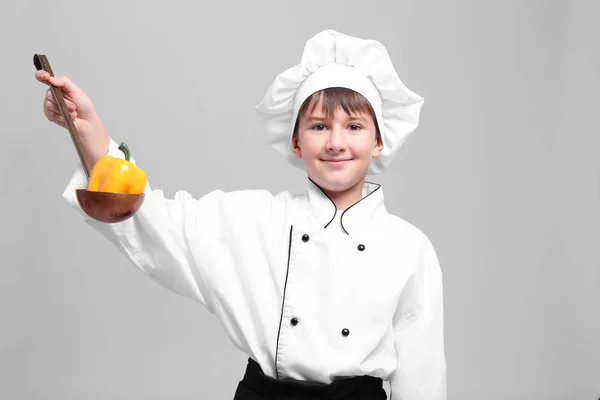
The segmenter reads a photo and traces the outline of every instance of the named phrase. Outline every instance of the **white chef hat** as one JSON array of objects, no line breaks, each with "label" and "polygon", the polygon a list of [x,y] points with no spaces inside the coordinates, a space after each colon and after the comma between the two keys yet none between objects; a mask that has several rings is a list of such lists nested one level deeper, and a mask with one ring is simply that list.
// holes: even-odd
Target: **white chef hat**
[{"label": "white chef hat", "polygon": [[265,122],[269,144],[293,166],[304,169],[303,162],[292,154],[291,139],[298,112],[304,100],[317,91],[332,87],[342,87],[354,90],[364,96],[373,107],[382,138],[384,147],[379,158],[372,159],[367,174],[379,174],[386,169],[401,146],[418,125],[420,112],[424,99],[409,89],[400,81],[385,47],[378,41],[361,39],[330,30],[324,30],[308,40],[304,48],[300,64],[288,69],[277,76],[262,100],[256,107]]}]

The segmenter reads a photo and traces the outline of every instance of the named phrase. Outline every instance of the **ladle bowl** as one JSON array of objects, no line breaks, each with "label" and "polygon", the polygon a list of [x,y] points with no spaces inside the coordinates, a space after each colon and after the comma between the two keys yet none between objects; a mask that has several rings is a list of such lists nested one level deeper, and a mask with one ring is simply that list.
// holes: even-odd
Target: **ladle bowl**
[{"label": "ladle bowl", "polygon": [[76,189],[76,195],[78,202],[82,209],[87,215],[96,220],[107,223],[114,223],[121,222],[129,218],[138,211],[143,202],[144,194],[135,194],[104,192],[92,191],[84,189]]},{"label": "ladle bowl", "polygon": [[[142,204],[145,196],[144,193],[136,194],[92,191],[85,189],[76,189],[76,195],[79,205],[86,214],[95,220],[106,223],[115,223],[124,221],[131,217],[138,211]],[[51,90],[65,121],[72,140],[84,169],[88,180],[93,166],[85,156],[80,136],[78,134],[64,99],[61,89],[51,84],[49,84]],[[43,70],[54,76],[53,72],[46,56],[42,55],[34,54],[34,64],[37,70]]]}]

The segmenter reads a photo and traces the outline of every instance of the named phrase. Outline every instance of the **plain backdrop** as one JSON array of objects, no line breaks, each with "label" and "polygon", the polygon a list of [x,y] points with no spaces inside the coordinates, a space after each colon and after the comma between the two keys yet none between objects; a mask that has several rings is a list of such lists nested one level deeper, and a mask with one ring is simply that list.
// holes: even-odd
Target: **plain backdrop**
[{"label": "plain backdrop", "polygon": [[111,138],[126,142],[153,186],[171,197],[180,189],[199,197],[214,189],[305,190],[306,176],[269,148],[255,107],[277,74],[299,62],[305,41],[328,27],[351,35],[381,41],[387,48],[404,84],[425,98],[420,123],[386,173],[368,178],[384,185],[387,209],[423,230],[432,241],[442,265],[445,294],[445,335],[449,400],[542,399],[597,399],[600,395],[600,137],[598,127],[600,80],[598,2],[525,0],[499,1],[261,1],[257,2],[75,1],[11,0],[0,4],[0,86],[1,144],[0,389],[1,399],[231,399],[245,368],[247,356],[234,348],[215,318],[197,303],[170,292],[142,275],[110,243],[91,229],[61,196],[79,160],[67,131],[46,120],[41,105],[47,87],[34,79],[33,54],[46,54],[56,74],[68,76],[90,95]]}]

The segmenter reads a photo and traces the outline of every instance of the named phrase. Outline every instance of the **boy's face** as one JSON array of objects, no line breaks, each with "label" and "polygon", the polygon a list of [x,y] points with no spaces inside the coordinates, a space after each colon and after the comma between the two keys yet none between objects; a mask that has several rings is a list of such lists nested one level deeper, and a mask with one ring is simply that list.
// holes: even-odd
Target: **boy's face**
[{"label": "boy's face", "polygon": [[320,100],[311,113],[309,106],[307,113],[300,118],[298,128],[298,135],[292,139],[292,150],[295,156],[303,161],[309,177],[317,184],[324,189],[332,191],[344,191],[364,181],[371,159],[379,157],[383,148],[381,140],[376,138],[376,128],[373,120],[369,114],[365,113],[354,115],[348,115],[340,106],[330,119],[322,109]]}]

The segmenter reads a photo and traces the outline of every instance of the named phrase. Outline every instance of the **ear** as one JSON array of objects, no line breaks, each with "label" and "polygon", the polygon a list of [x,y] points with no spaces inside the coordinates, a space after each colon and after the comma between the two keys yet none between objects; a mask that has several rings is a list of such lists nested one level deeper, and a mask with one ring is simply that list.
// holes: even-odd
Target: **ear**
[{"label": "ear", "polygon": [[291,143],[292,151],[295,157],[299,159],[302,159],[302,151],[299,145],[299,142],[298,135],[293,135]]},{"label": "ear", "polygon": [[377,158],[380,156],[383,149],[384,148],[381,136],[378,136],[375,146],[372,153],[372,158]]}]

